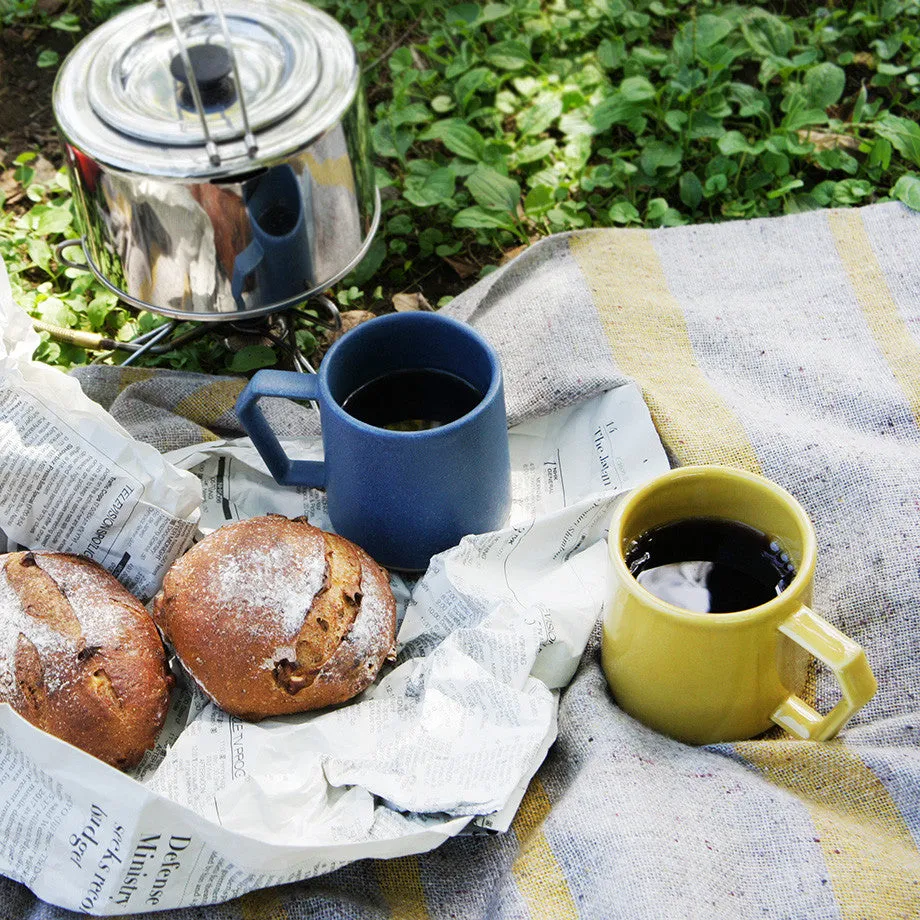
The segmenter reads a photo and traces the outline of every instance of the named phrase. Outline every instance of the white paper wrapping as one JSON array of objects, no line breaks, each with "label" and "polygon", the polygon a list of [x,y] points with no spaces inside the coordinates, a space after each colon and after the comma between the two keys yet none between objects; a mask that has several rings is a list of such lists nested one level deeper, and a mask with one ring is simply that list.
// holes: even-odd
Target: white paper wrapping
[{"label": "white paper wrapping", "polygon": [[[667,460],[638,389],[625,385],[589,402],[511,430],[513,510],[507,529],[470,537],[436,558],[417,584],[392,576],[401,621],[397,660],[361,697],[337,708],[249,725],[227,715],[181,680],[159,743],[128,776],[33,728],[6,706],[0,706],[0,872],[23,882],[44,900],[85,913],[112,915],[218,902],[257,888],[315,876],[357,859],[394,857],[428,850],[460,832],[506,831],[529,781],[555,738],[559,690],[572,679],[606,593],[606,530],[615,501],[624,491],[667,468]],[[9,320],[0,365],[0,477],[11,481],[16,499],[0,494],[0,526],[13,541],[29,546],[39,532],[58,535],[42,547],[83,552],[112,504],[111,497],[136,483],[132,509],[119,516],[118,537],[100,541],[98,558],[106,564],[125,552],[132,558],[117,574],[148,597],[179,544],[153,514],[192,526],[198,512],[203,533],[230,521],[269,512],[308,516],[315,525],[329,528],[322,491],[277,487],[249,441],[216,442],[162,456],[132,440],[66,376],[27,360],[34,344],[27,322],[0,296]],[[25,404],[47,421],[56,452],[62,443],[93,484],[71,489],[72,523],[65,527],[44,491],[58,469],[45,436],[24,437],[19,406]],[[320,443],[286,444],[292,456],[321,456]],[[157,526],[165,536],[149,539]]]}]

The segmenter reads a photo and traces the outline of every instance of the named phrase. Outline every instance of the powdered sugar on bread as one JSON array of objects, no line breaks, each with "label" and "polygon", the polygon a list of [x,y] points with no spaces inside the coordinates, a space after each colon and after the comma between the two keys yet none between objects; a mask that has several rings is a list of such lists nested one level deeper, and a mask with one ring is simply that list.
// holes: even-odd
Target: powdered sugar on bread
[{"label": "powdered sugar on bread", "polygon": [[154,617],[190,674],[223,709],[242,718],[255,719],[318,708],[350,699],[372,682],[395,639],[395,605],[386,573],[356,545],[332,533],[324,533],[302,518],[290,520],[276,514],[228,524],[201,541],[172,567],[154,604]]}]

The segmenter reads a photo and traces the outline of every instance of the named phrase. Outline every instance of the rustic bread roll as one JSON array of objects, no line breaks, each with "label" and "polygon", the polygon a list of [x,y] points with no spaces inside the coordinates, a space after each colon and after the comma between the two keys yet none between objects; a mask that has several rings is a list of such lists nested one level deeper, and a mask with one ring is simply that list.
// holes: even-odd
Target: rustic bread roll
[{"label": "rustic bread roll", "polygon": [[0,556],[0,703],[7,703],[32,724],[123,770],[136,764],[153,744],[166,716],[172,679],[167,672],[163,644],[145,607],[112,576],[90,559],[67,554],[19,552]]},{"label": "rustic bread roll", "polygon": [[250,721],[319,708],[351,699],[372,682],[395,643],[395,603],[386,573],[360,548],[339,536],[321,531],[302,518],[291,520],[277,514],[236,522],[213,532],[172,565],[154,602],[154,619],[190,674],[209,697],[230,714]]}]

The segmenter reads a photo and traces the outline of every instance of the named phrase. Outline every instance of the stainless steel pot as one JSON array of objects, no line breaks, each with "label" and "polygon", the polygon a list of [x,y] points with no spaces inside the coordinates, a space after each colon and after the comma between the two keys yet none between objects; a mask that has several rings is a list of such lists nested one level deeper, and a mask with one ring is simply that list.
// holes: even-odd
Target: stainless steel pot
[{"label": "stainless steel pot", "polygon": [[345,30],[327,15],[299,0],[161,0],[129,9],[86,36],[64,61],[54,86],[53,107],[69,163],[76,206],[84,236],[59,245],[61,259],[68,247],[81,246],[87,265],[103,283],[129,304],[175,318],[222,321],[265,314],[303,302],[341,278],[362,259],[376,230],[380,209],[371,163],[367,115],[355,50]]}]

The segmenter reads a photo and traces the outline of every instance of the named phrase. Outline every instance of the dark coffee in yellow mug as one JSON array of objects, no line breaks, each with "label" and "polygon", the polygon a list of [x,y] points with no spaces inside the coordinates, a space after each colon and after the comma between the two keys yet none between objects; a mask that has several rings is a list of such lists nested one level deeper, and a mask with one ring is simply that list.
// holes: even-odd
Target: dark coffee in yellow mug
[{"label": "dark coffee in yellow mug", "polygon": [[[876,683],[862,648],[811,609],[817,547],[814,529],[804,509],[788,492],[766,478],[741,470],[714,465],[673,469],[633,491],[617,508],[609,531],[610,589],[603,627],[602,664],[615,699],[624,710],[651,727],[685,742],[699,744],[748,739],[777,724],[801,738],[824,740],[832,737],[875,693]],[[651,543],[676,525],[679,536],[658,557],[687,565],[713,563],[712,558],[751,562],[751,541],[772,557],[760,569],[773,570],[773,587],[746,599],[736,585],[727,592],[729,610],[711,612],[663,599],[641,583],[640,556],[651,556]],[[811,656],[823,661],[835,674],[843,694],[839,703],[824,716],[801,698]],[[707,544],[700,536],[712,535],[713,522],[720,522],[716,531],[734,533],[736,541],[716,539]],[[748,547],[739,547],[739,524]],[[698,545],[692,548],[687,529],[694,533]]]}]

